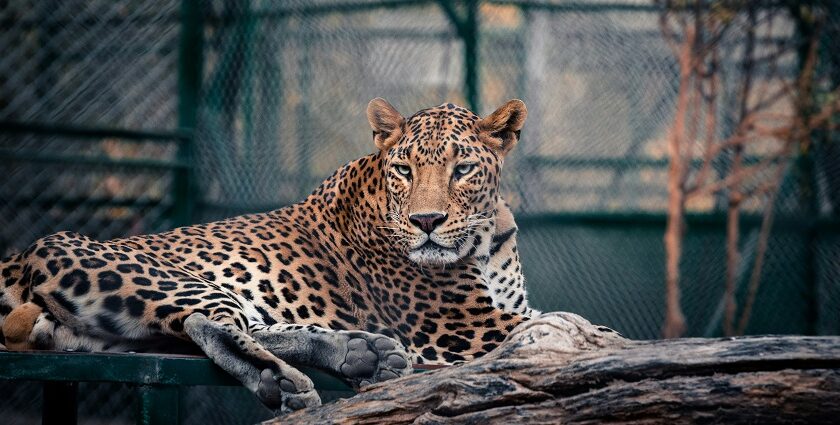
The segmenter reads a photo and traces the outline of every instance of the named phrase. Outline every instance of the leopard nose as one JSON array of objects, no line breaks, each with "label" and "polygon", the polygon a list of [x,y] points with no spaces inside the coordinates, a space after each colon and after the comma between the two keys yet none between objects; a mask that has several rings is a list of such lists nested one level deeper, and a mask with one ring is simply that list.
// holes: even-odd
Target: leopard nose
[{"label": "leopard nose", "polygon": [[437,213],[427,213],[425,214],[413,214],[409,216],[409,221],[416,226],[428,234],[435,230],[438,226],[446,221],[448,215]]}]

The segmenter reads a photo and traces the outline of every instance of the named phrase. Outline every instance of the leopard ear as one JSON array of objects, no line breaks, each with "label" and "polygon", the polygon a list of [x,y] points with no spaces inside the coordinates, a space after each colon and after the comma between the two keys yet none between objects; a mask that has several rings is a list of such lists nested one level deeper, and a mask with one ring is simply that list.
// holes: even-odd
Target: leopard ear
[{"label": "leopard ear", "polygon": [[371,127],[373,131],[374,142],[379,150],[384,150],[388,149],[396,143],[402,135],[402,130],[404,119],[401,115],[392,105],[382,98],[375,98],[369,102],[367,109],[367,116]]},{"label": "leopard ear", "polygon": [[527,108],[522,100],[514,99],[507,102],[490,115],[478,121],[479,136],[482,141],[490,147],[503,155],[507,154],[516,144],[519,139],[521,129],[527,116]]}]

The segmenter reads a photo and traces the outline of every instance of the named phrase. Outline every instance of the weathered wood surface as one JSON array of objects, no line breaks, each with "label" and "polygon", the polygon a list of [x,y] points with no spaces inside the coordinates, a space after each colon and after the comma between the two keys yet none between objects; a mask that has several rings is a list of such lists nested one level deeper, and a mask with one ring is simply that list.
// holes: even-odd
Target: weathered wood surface
[{"label": "weathered wood surface", "polygon": [[840,423],[840,337],[755,337],[716,339],[687,339],[639,342],[626,340],[573,314],[555,313],[541,316],[515,330],[501,347],[486,357],[464,365],[418,374],[371,386],[352,398],[277,418],[267,423],[312,424],[337,423],[411,423],[434,424],[462,423],[499,424],[526,423],[771,423],[788,422],[811,423]]}]

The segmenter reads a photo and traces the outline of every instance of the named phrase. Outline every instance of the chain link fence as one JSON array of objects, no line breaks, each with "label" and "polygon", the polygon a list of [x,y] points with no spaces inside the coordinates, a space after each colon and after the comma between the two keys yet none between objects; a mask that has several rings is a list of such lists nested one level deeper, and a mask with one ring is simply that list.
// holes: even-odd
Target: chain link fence
[{"label": "chain link fence", "polygon": [[[74,230],[102,239],[161,231],[180,225],[280,207],[301,199],[339,165],[373,150],[364,109],[371,97],[385,97],[404,114],[447,101],[463,104],[485,115],[509,98],[522,98],[530,108],[528,122],[505,170],[505,191],[517,214],[524,271],[533,303],[542,310],[570,310],[636,338],[658,338],[664,314],[664,233],[668,158],[666,144],[676,105],[679,66],[659,31],[659,9],[646,0],[516,1],[343,0],[293,1],[156,0],[130,1],[45,0],[37,3],[0,1],[0,174],[0,251],[10,253],[53,231]],[[774,207],[777,214],[749,333],[840,334],[840,248],[837,217],[840,200],[840,146],[834,134],[826,136],[791,166]],[[691,336],[721,335],[725,270],[725,196],[711,194],[690,206],[682,266],[682,300]],[[249,394],[233,389],[194,388],[186,392],[186,423],[253,422],[267,415]],[[84,423],[131,419],[133,395],[128,387],[85,384],[80,411]],[[15,395],[0,405],[1,416],[28,424],[38,415],[38,386],[0,382],[0,392]],[[745,206],[741,252],[746,264],[737,294],[742,300],[757,241],[762,201]],[[736,30],[722,40],[727,94],[739,75],[743,38]],[[819,59],[819,90],[830,93],[840,82],[837,49],[826,43]],[[791,19],[779,19],[771,38],[758,40],[761,52],[797,36]],[[831,5],[826,39],[840,35],[840,13]],[[723,100],[722,123],[734,125],[734,95]],[[795,73],[796,56],[787,56],[778,65]],[[759,149],[747,153],[756,159],[766,152]],[[724,160],[715,166],[720,173],[728,167]]]}]

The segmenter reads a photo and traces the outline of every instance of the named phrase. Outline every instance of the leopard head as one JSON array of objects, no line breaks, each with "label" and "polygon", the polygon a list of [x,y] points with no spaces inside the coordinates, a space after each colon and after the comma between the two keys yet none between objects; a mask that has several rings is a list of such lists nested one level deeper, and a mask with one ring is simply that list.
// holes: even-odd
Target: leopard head
[{"label": "leopard head", "polygon": [[376,98],[369,103],[367,113],[374,141],[382,157],[388,207],[383,218],[392,234],[396,249],[402,250],[410,260],[422,266],[445,266],[471,256],[487,255],[494,230],[499,193],[500,174],[505,157],[516,144],[527,114],[525,104],[519,100],[510,100],[484,119],[463,107],[447,104],[422,110],[406,119],[384,99]]}]

